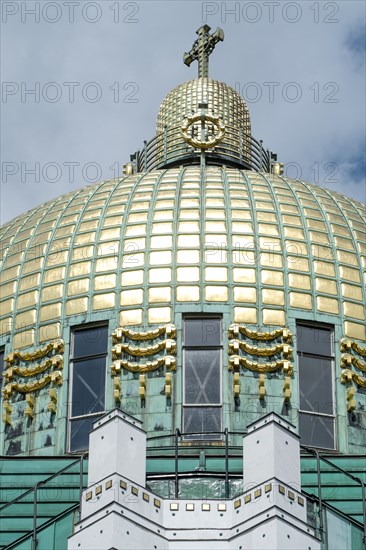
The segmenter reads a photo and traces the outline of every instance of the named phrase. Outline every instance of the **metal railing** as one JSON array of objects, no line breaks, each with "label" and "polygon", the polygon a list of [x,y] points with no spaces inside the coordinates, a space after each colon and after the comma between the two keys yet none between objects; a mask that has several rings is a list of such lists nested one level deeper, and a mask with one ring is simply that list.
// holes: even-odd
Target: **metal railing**
[{"label": "metal railing", "polygon": [[[220,448],[224,449],[225,468],[224,472],[225,480],[225,498],[230,498],[229,475],[229,449],[232,445],[229,446],[229,436],[242,436],[247,432],[230,432],[226,427],[224,431],[196,432],[181,432],[177,427],[174,433],[157,436],[148,437],[146,442],[159,441],[170,439],[174,442],[174,492],[175,498],[179,498],[179,469],[180,449],[184,449],[187,450],[187,442],[192,443],[192,437],[194,441],[201,444],[207,442],[207,436],[211,437],[218,436],[220,437],[223,444]],[[149,447],[150,451],[153,447]],[[218,440],[216,437],[216,443]]]},{"label": "metal railing", "polygon": [[[221,142],[210,150],[205,151],[205,159],[211,159],[214,164],[226,164],[256,171],[271,172],[273,160],[277,157],[270,151],[263,148],[262,140],[258,141],[250,134],[243,131],[244,129],[226,125],[225,135]],[[181,134],[180,126],[165,127],[164,132],[158,134],[149,141],[145,141],[142,149],[134,153],[131,157],[135,172],[148,172],[154,170],[178,165],[183,162],[190,164],[198,163],[200,159],[200,153],[186,142]]]},{"label": "metal railing", "polygon": [[36,550],[38,542],[37,537],[37,532],[43,525],[37,525],[37,523],[38,490],[59,476],[64,474],[77,464],[79,465],[79,514],[81,510],[84,471],[84,460],[88,455],[88,451],[82,454],[74,461],[45,479],[36,482],[34,486],[22,493],[12,500],[6,503],[0,507],[0,514],[7,508],[19,502],[29,495],[33,494],[33,519],[32,542],[32,550]]},{"label": "metal railing", "polygon": [[[326,464],[338,472],[341,473],[354,482],[361,486],[362,513],[363,519],[363,543],[366,550],[366,501],[365,482],[358,477],[355,476],[335,464],[320,454],[318,450],[307,446],[300,445],[301,450],[305,451],[315,457],[317,468],[317,479],[318,495],[317,495],[319,506],[319,528],[322,541],[325,535],[326,535],[324,527],[323,510],[323,502],[324,502],[322,489],[321,476],[322,475],[321,468],[321,462]],[[326,506],[330,506],[328,502]]]},{"label": "metal railing", "polygon": [[[223,450],[225,468],[220,477],[224,477],[225,483],[225,498],[230,499],[230,479],[234,476],[229,474],[229,450],[238,447],[229,442],[229,436],[242,437],[247,432],[235,431],[229,431],[226,427],[225,431],[202,432],[182,432],[177,428],[175,432],[147,438],[147,442],[159,442],[170,438],[171,442],[170,448],[174,451],[174,497],[179,499],[179,481],[180,477],[179,468],[180,459],[184,456],[180,451],[195,448],[195,446],[187,446],[187,442],[192,443],[192,436],[198,445],[196,448],[207,442],[207,437],[220,436],[222,445],[215,447]],[[321,475],[330,472],[329,468],[322,472],[321,467],[322,463],[342,474],[360,486],[361,492],[363,523],[363,543],[366,550],[366,501],[365,482],[361,479],[348,472],[320,454],[319,450],[306,446],[300,446],[302,451],[316,458],[316,470],[318,495],[308,495],[317,501],[319,520],[319,531],[322,541],[327,541],[327,534],[325,530],[323,513],[325,507],[329,508],[355,524],[358,523],[331,505],[324,496]],[[74,461],[45,479],[37,482],[34,486],[0,507],[0,512],[23,499],[33,493],[33,521],[32,542],[32,550],[37,550],[37,532],[43,525],[37,525],[37,516],[38,494],[39,489],[66,472],[78,463],[79,467],[79,515],[81,510],[84,479],[84,461],[89,452],[84,452]],[[149,445],[148,451],[156,450],[162,446]]]}]

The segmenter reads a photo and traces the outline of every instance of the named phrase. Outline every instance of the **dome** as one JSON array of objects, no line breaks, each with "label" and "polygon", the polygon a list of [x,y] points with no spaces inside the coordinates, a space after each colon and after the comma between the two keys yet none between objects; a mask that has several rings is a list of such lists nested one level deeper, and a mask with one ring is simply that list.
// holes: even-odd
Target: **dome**
[{"label": "dome", "polygon": [[[1,227],[0,330],[0,359],[4,364],[3,410],[5,455],[52,448],[55,455],[87,449],[87,433],[96,417],[116,406],[138,417],[147,433],[172,432],[179,426],[189,433],[222,433],[223,426],[240,430],[266,410],[285,416],[298,427],[304,443],[329,449],[356,450],[365,436],[364,396],[366,363],[365,330],[366,206],[316,185],[283,177],[276,156],[250,135],[250,117],[245,103],[231,87],[208,78],[208,54],[223,35],[219,28],[212,36],[204,26],[185,61],[199,60],[199,77],[175,88],[163,102],[157,118],[157,136],[133,155],[125,168],[126,176],[86,187],[45,203]],[[25,415],[49,426],[39,436],[35,420],[25,433]],[[255,401],[253,411],[247,416],[247,405]],[[315,392],[322,385],[323,395]]]},{"label": "dome", "polygon": [[[157,140],[163,143],[165,135],[169,143],[167,152],[161,145],[158,150],[158,162],[181,162],[181,157],[190,155],[198,147],[191,139],[200,135],[201,129],[199,123],[203,106],[206,116],[212,116],[212,124],[206,125],[205,133],[208,139],[215,140],[215,125],[222,127],[224,134],[219,149],[211,152],[211,161],[220,153],[220,161],[225,157],[227,162],[251,165],[251,128],[249,111],[244,101],[236,91],[225,83],[207,78],[198,78],[184,83],[173,89],[162,102],[157,118],[156,133]],[[182,126],[186,120],[187,131],[185,136],[182,132]],[[195,156],[197,163],[200,156]]]},{"label": "dome", "polygon": [[365,281],[366,257],[365,208],[362,204],[314,185],[278,176],[222,167],[208,167],[203,176],[199,167],[190,166],[134,175],[88,187],[60,197],[22,215],[1,228],[1,332],[14,349],[37,346],[53,338],[62,337],[65,325],[107,317],[117,326],[148,326],[174,322],[177,311],[193,308],[196,312],[217,309],[226,313],[229,322],[271,326],[289,326],[295,317],[332,321],[345,336],[365,341]]},{"label": "dome", "polygon": [[238,548],[260,547],[264,536],[270,548],[301,548],[340,547],[339,533],[344,532],[343,547],[361,545],[365,512],[362,479],[366,431],[366,205],[316,185],[282,176],[283,166],[275,155],[252,137],[249,113],[244,101],[231,87],[208,77],[208,57],[225,34],[204,24],[184,62],[198,61],[198,78],[179,85],[165,97],[158,114],[156,135],[124,165],[125,176],[82,188],[59,197],[21,215],[0,228],[0,384],[2,388],[2,428],[0,432],[5,487],[17,495],[5,496],[3,536],[8,548],[24,546],[26,539],[40,550],[57,546],[70,548]]},{"label": "dome", "polygon": [[250,116],[249,111],[245,102],[238,92],[225,83],[209,78],[197,78],[183,83],[171,90],[161,104],[157,118],[156,130],[158,134],[164,131],[164,127],[177,126],[183,122],[184,117],[196,112],[198,104],[204,103],[208,104],[207,110],[212,114],[219,113],[225,125],[241,128],[247,133],[251,133]]},{"label": "dome", "polygon": [[[201,125],[202,115],[207,118],[204,133],[207,141],[206,154],[211,163],[219,164],[224,161],[230,165],[248,168],[254,163],[252,148],[260,148],[259,144],[252,139],[251,132],[249,110],[241,96],[232,88],[226,84],[210,78],[198,78],[181,84],[172,90],[163,101],[160,107],[156,124],[156,135],[157,149],[156,162],[159,167],[171,165],[178,165],[183,161],[189,159],[192,164],[198,164],[200,160],[199,151],[201,147]],[[221,132],[220,138],[216,135]]]}]

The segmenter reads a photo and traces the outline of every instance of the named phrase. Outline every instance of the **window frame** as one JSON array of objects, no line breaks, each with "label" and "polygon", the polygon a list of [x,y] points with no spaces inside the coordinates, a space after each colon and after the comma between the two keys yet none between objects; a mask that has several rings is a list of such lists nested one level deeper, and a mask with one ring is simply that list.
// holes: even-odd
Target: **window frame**
[{"label": "window frame", "polygon": [[[214,442],[222,440],[222,433],[223,417],[222,413],[223,409],[223,352],[224,348],[223,327],[223,318],[222,314],[199,313],[195,314],[186,314],[182,316],[182,374],[182,433],[185,433],[185,409],[199,408],[203,409],[212,408],[220,409],[220,426],[217,435],[208,433],[206,437],[204,432],[196,436],[189,435],[183,436],[183,440],[188,442]],[[220,401],[217,403],[186,403],[186,378],[185,355],[187,350],[215,350],[219,351],[219,367]],[[219,321],[220,327],[220,343],[216,346],[195,345],[195,346],[185,344],[185,322],[191,320],[208,320],[213,319]]]},{"label": "window frame", "polygon": [[[107,382],[108,352],[109,324],[107,320],[106,322],[92,323],[88,323],[71,327],[70,334],[69,374],[68,378],[69,382],[68,386],[68,397],[67,432],[67,449],[69,453],[81,453],[89,449],[71,450],[71,427],[73,421],[78,420],[95,417],[95,420],[106,412]],[[72,408],[73,404],[72,400],[74,381],[74,365],[79,361],[94,358],[99,358],[101,357],[105,357],[104,386],[104,410],[93,413],[90,413],[82,415],[72,416]],[[107,344],[105,353],[86,355],[75,358],[74,354],[75,344],[75,334],[79,332],[86,331],[95,328],[102,328],[102,327],[107,329]]]},{"label": "window frame", "polygon": [[[298,394],[299,398],[298,409],[298,423],[300,440],[300,444],[306,447],[312,447],[318,449],[334,452],[338,450],[337,425],[337,411],[335,375],[336,371],[335,342],[335,326],[328,323],[322,323],[303,320],[296,320],[296,339],[298,339],[298,332],[299,328],[304,327],[310,328],[314,330],[325,330],[329,331],[330,339],[330,355],[323,355],[313,352],[307,352],[299,351],[298,342],[296,351],[298,375]],[[332,414],[318,411],[310,411],[301,408],[300,365],[300,356],[318,359],[325,359],[330,361],[330,376],[332,403]],[[306,444],[301,442],[300,423],[300,415],[325,418],[332,420],[333,430],[333,447],[324,447],[317,445]]]}]

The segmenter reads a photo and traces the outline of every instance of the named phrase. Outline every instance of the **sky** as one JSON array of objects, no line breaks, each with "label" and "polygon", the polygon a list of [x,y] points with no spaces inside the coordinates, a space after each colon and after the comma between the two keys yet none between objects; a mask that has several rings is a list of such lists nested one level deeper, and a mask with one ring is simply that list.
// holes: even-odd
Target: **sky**
[{"label": "sky", "polygon": [[62,194],[122,174],[122,165],[129,161],[129,156],[154,136],[156,118],[161,102],[170,90],[180,83],[197,76],[197,63],[188,67],[183,64],[183,53],[190,51],[200,25],[208,24],[214,32],[218,26],[224,30],[225,38],[210,57],[210,76],[233,87],[242,95],[250,110],[253,136],[274,152],[285,166],[285,175],[320,185],[366,203],[365,156],[365,3],[361,1],[249,1],[233,2],[80,0],[60,1],[2,1],[1,65],[2,92],[1,101],[1,155],[0,224]]}]

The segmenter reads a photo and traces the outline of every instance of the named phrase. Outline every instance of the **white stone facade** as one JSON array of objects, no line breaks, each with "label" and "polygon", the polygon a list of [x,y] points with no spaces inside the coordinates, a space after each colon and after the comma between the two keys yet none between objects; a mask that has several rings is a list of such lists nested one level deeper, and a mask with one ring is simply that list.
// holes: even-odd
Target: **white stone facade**
[{"label": "white stone facade", "polygon": [[248,433],[244,439],[244,482],[247,489],[242,496],[229,500],[198,500],[162,499],[145,488],[146,456],[146,438],[139,422],[120,410],[116,410],[104,416],[96,423],[90,437],[89,478],[90,484],[83,494],[81,521],[76,525],[74,534],[69,538],[69,550],[112,549],[120,550],[131,549],[213,550],[240,549],[291,549],[320,550],[320,542],[315,536],[314,530],[306,523],[306,500],[300,491],[300,458],[298,438],[289,424],[273,413],[249,426]]}]

